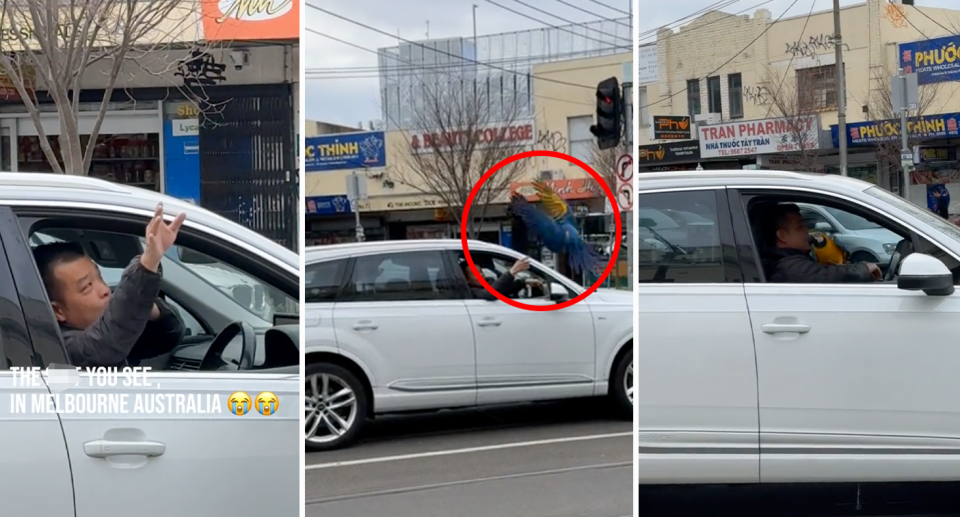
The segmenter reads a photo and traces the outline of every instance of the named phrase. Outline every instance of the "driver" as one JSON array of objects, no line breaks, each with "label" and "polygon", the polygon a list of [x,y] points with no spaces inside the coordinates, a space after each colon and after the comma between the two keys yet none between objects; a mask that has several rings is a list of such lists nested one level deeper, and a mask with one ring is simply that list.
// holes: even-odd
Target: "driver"
[{"label": "driver", "polygon": [[170,225],[163,221],[162,205],[158,204],[155,214],[145,230],[146,242],[143,254],[135,258],[125,270],[113,294],[102,278],[98,267],[78,243],[60,242],[40,246],[33,250],[36,262],[61,330],[66,351],[72,365],[82,367],[102,367],[136,365],[140,359],[155,357],[168,352],[178,345],[183,337],[184,325],[176,310],[158,298],[161,280],[160,259],[173,244],[185,217],[182,212]]},{"label": "driver", "polygon": [[[504,273],[491,284],[492,289],[507,297],[516,297],[526,286],[543,288],[543,283],[538,279],[517,279],[516,275],[530,268],[529,258],[525,257],[514,263],[510,270]],[[492,301],[496,299],[492,294],[488,292],[474,275],[464,257],[461,257],[459,263],[472,293],[474,297]]]},{"label": "driver", "polygon": [[764,269],[770,282],[785,283],[859,283],[871,282],[880,279],[881,272],[878,266],[872,263],[856,263],[839,265],[818,263],[811,255],[809,230],[803,220],[798,206],[794,204],[779,204],[772,209],[763,222],[764,226],[764,235],[772,247],[765,250],[762,254]]}]

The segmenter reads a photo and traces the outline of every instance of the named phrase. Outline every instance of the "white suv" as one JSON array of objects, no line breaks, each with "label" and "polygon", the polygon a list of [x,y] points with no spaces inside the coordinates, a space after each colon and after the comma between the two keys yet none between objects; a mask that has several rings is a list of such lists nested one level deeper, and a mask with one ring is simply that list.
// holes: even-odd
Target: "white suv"
[{"label": "white suv", "polygon": [[[673,221],[659,232],[652,216],[640,220],[636,275],[639,282],[638,407],[638,466],[640,484],[661,484],[930,481],[960,481],[960,294],[953,291],[960,278],[960,229],[926,210],[871,184],[837,176],[778,172],[714,171],[640,174],[637,210],[690,212],[713,223],[684,226]],[[764,263],[771,232],[760,216],[762,208],[785,203],[826,208],[860,217],[897,235],[889,262],[880,265],[884,278],[874,283],[768,283]]]},{"label": "white suv", "polygon": [[[557,311],[526,311],[502,302],[480,299],[469,289],[459,263],[463,253],[460,240],[419,240],[337,245],[307,248],[305,266],[306,447],[314,451],[346,446],[357,437],[366,418],[385,413],[602,395],[611,395],[625,418],[632,418],[632,293],[600,290],[581,302]],[[580,295],[584,288],[533,260],[526,275],[543,281],[550,295],[537,297],[528,290],[519,296],[524,304],[549,305]],[[482,242],[470,242],[471,257],[490,279],[509,269],[523,255],[506,248]]]}]

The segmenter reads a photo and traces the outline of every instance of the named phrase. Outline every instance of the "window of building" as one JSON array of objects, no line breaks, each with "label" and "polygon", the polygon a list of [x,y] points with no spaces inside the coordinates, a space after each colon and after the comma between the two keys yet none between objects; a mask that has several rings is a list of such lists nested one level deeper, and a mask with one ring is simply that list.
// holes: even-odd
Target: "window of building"
[{"label": "window of building", "polygon": [[568,125],[567,132],[569,139],[569,154],[585,163],[591,164],[593,160],[593,141],[595,137],[591,134],[589,129],[593,122],[593,115],[586,116],[570,117],[566,120]]},{"label": "window of building", "polygon": [[708,103],[709,113],[722,113],[722,102],[721,81],[719,76],[707,78],[708,94]]},{"label": "window of building", "polygon": [[714,191],[681,191],[638,195],[636,209],[638,215],[637,278],[640,283],[721,283],[725,281],[722,257],[716,195]]},{"label": "window of building", "polygon": [[826,66],[798,69],[796,73],[798,100],[798,106],[802,112],[837,109],[837,78],[835,64]]},{"label": "window of building", "polygon": [[742,78],[740,73],[728,75],[728,100],[729,118],[734,119],[743,118],[744,114],[743,103]]},{"label": "window of building", "polygon": [[692,121],[694,120],[695,116],[701,114],[700,79],[687,80],[687,95],[688,111]]},{"label": "window of building", "polygon": [[647,92],[645,87],[638,89],[639,92],[638,101],[640,105],[640,112],[639,127],[648,127],[651,123],[651,119],[648,104],[649,104]]}]

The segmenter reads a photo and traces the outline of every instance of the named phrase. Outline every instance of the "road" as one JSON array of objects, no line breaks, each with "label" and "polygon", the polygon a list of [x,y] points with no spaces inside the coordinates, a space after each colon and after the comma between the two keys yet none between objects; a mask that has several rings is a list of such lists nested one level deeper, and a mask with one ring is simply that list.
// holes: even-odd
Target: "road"
[{"label": "road", "polygon": [[306,516],[331,517],[368,517],[372,515],[389,515],[393,517],[474,517],[478,515],[495,515],[499,517],[625,517],[631,515],[633,498],[631,422],[612,420],[603,403],[591,400],[452,411],[425,415],[388,417],[370,424],[361,443],[347,450],[306,454]]}]

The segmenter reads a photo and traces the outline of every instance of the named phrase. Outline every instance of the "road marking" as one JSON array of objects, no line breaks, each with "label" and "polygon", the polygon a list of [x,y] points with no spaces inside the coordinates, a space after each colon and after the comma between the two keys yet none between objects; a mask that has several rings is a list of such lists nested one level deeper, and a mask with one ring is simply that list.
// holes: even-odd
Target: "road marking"
[{"label": "road marking", "polygon": [[603,434],[578,436],[499,444],[466,448],[435,451],[400,455],[388,456],[306,465],[304,470],[310,470],[343,467],[427,458],[474,453],[517,448],[557,444],[584,441],[588,441],[626,437],[632,437],[633,432],[620,432]]}]

